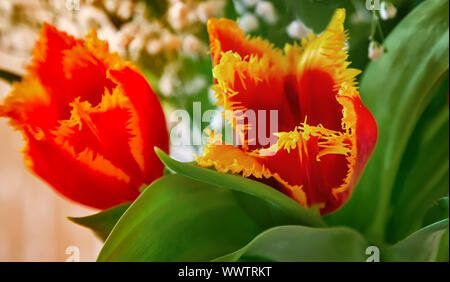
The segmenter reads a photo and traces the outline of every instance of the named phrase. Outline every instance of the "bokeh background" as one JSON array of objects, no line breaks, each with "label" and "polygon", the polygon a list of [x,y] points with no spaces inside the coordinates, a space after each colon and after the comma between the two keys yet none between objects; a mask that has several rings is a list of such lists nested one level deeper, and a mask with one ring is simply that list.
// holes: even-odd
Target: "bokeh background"
[{"label": "bokeh background", "polygon": [[[173,127],[176,123],[171,114],[175,109],[185,109],[192,113],[194,101],[201,101],[202,112],[216,108],[212,94],[209,90],[212,80],[206,23],[210,17],[225,17],[237,20],[242,29],[248,33],[270,39],[277,46],[281,47],[288,42],[298,41],[312,31],[318,33],[323,30],[335,8],[345,6],[348,14],[346,25],[351,36],[349,43],[352,66],[363,70],[370,60],[369,44],[374,40],[381,42],[398,22],[421,1],[417,0],[387,1],[397,8],[383,11],[379,29],[385,34],[374,33],[372,15],[365,7],[365,0],[307,1],[285,0],[113,0],[0,0],[0,101],[8,94],[11,88],[11,81],[25,73],[25,67],[30,60],[30,54],[43,23],[47,22],[80,38],[92,28],[98,29],[99,37],[109,42],[111,50],[117,52],[124,58],[132,61],[140,68],[159,96],[168,120],[169,128]],[[68,221],[67,216],[84,216],[96,212],[72,203],[56,194],[43,182],[26,170],[20,151],[24,144],[21,135],[8,126],[6,119],[0,119],[0,261],[65,261],[69,256],[65,251],[70,245],[80,248],[80,261],[94,261],[102,243],[91,232]],[[202,146],[177,146],[170,149],[172,157],[184,161],[193,160],[193,154],[198,153]],[[216,116],[208,123],[202,124],[202,129],[207,126],[220,131],[224,125],[221,116]]]}]

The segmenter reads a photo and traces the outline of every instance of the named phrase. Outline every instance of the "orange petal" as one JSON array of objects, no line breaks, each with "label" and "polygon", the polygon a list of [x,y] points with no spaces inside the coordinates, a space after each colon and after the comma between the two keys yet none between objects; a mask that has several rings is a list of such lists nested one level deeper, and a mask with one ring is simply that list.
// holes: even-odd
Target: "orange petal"
[{"label": "orange petal", "polygon": [[308,123],[312,125],[317,125],[321,124],[328,129],[341,130],[340,122],[341,118],[342,106],[336,101],[336,96],[343,82],[353,87],[355,83],[355,77],[361,71],[347,67],[351,64],[345,60],[348,58],[347,49],[347,36],[344,30],[345,9],[338,9],[334,14],[332,19],[329,25],[323,33],[318,36],[311,34],[308,40],[303,40],[302,45],[303,51],[296,63],[292,65],[292,71],[296,77],[296,92],[298,96],[291,101],[299,110],[298,120],[302,120],[308,116]]},{"label": "orange petal", "polygon": [[123,171],[113,165],[101,156],[89,151],[84,151],[75,158],[73,152],[66,146],[63,147],[53,142],[37,140],[31,135],[27,133],[27,148],[24,150],[26,162],[30,170],[50,184],[53,188],[63,195],[72,200],[96,208],[103,209],[111,207],[121,203],[134,200],[139,194],[138,188]]},{"label": "orange petal", "polygon": [[169,151],[169,141],[168,132],[164,115],[161,105],[156,95],[146,80],[141,74],[137,72],[131,67],[128,66],[121,69],[109,71],[109,76],[118,86],[121,90],[129,99],[138,117],[137,125],[141,133],[143,147],[141,153],[143,157],[143,176],[147,184],[162,175],[164,170],[164,166],[157,156],[154,151],[155,146],[167,152]]},{"label": "orange petal", "polygon": [[247,58],[247,56],[253,55],[258,57],[269,56],[269,65],[279,65],[283,60],[282,51],[276,48],[269,42],[259,37],[255,37],[245,36],[244,32],[239,27],[236,22],[228,19],[216,19],[212,18],[208,20],[207,27],[210,41],[210,45],[213,61],[213,65],[218,65],[223,54],[229,51],[237,52],[242,58]]},{"label": "orange petal", "polygon": [[[283,130],[284,126],[288,126],[293,123],[291,110],[285,96],[281,95],[286,88],[285,73],[282,68],[270,67],[268,56],[257,57],[252,55],[245,61],[238,53],[226,52],[222,57],[219,64],[213,68],[213,73],[217,83],[213,87],[218,104],[226,110],[225,117],[233,126],[240,136],[244,148],[249,149],[256,148],[257,143],[252,143],[258,135],[258,110],[277,110],[279,119],[285,121],[281,125]],[[276,132],[271,132],[270,123],[270,112],[267,112],[265,121],[267,125],[265,135],[269,137]],[[255,119],[249,116],[244,120],[243,114],[254,114]],[[248,129],[253,129],[254,136],[248,136]],[[245,112],[248,110],[252,110],[252,112]],[[244,127],[240,126],[245,123]]]},{"label": "orange petal", "polygon": [[119,89],[115,88],[113,94],[106,93],[103,97],[101,102],[98,106],[93,107],[87,102],[80,102],[78,98],[71,104],[73,108],[71,119],[67,120],[61,121],[61,125],[57,130],[52,131],[55,136],[55,142],[61,146],[68,146],[73,149],[75,158],[85,150],[91,151],[96,155],[100,155],[125,172],[135,181],[141,181],[140,185],[145,184],[142,177],[143,163],[141,151],[143,146],[138,125],[138,117],[128,98],[121,93]]}]

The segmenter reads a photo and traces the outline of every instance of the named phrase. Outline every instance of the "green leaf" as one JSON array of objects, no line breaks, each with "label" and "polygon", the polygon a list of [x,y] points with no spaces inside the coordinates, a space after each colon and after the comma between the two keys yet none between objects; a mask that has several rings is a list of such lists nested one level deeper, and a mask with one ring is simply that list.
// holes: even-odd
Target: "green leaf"
[{"label": "green leaf", "polygon": [[68,217],[69,220],[77,224],[90,229],[95,233],[95,235],[103,241],[106,239],[123,213],[127,210],[130,205],[129,203],[125,203],[103,211],[93,215],[84,217]]},{"label": "green leaf", "polygon": [[[449,178],[449,109],[446,102],[448,95],[448,79],[442,85],[419,121],[411,136],[398,171],[397,177],[394,184],[391,197],[392,212],[387,225],[387,242],[395,243],[422,227],[425,214],[430,207],[441,197],[448,196]],[[434,220],[426,225],[438,221]],[[440,219],[448,217],[448,211],[446,216]]]},{"label": "green leaf", "polygon": [[207,261],[239,249],[264,230],[277,225],[293,224],[292,220],[282,216],[276,208],[271,206],[266,202],[245,194],[228,189],[221,188],[187,178],[180,175],[168,175],[157,180],[144,190],[141,194],[120,219],[106,241],[98,257],[98,261]]},{"label": "green leaf", "polygon": [[366,257],[365,252],[367,244],[362,236],[354,230],[344,227],[322,228],[315,228],[300,226],[278,226],[270,229],[260,234],[244,247],[237,251],[222,257],[218,258],[214,261],[228,262],[233,261],[264,261],[287,262],[310,262],[339,261],[365,261]]},{"label": "green leaf", "polygon": [[448,226],[444,234],[445,235],[442,235],[438,253],[436,259],[436,261],[441,262],[449,262],[449,229]]},{"label": "green leaf", "polygon": [[423,225],[425,226],[429,225],[433,223],[449,217],[449,197],[445,197],[438,200],[427,212],[424,218],[424,223]]},{"label": "green leaf", "polygon": [[15,81],[20,81],[22,77],[19,75],[14,73],[7,70],[0,69],[0,79],[2,79],[11,83]]},{"label": "green leaf", "polygon": [[435,261],[438,255],[440,245],[442,236],[448,229],[448,218],[423,228],[386,250],[386,254],[384,260],[389,261],[416,261],[424,262]]},{"label": "green leaf", "polygon": [[[378,141],[374,152],[350,201],[340,210],[327,218],[328,222],[338,225],[345,224],[353,227],[365,233],[371,240],[378,241],[384,238],[386,225],[392,209],[391,197],[394,185],[406,147],[419,119],[430,102],[437,86],[448,72],[449,64],[449,41],[448,36],[449,26],[448,1],[444,0],[424,1],[401,21],[384,42],[388,51],[379,61],[370,63],[363,76],[360,90],[363,101],[373,114],[378,124]],[[428,153],[439,148],[428,148]],[[443,142],[440,146],[449,146]],[[428,189],[433,189],[433,185],[429,185]]]},{"label": "green leaf", "polygon": [[252,195],[256,197],[264,200],[273,205],[285,213],[285,216],[292,218],[299,224],[316,227],[325,225],[318,211],[314,209],[307,209],[303,207],[295,201],[282,193],[271,187],[256,181],[245,178],[241,176],[228,174],[220,173],[212,169],[208,169],[199,167],[193,163],[182,163],[172,159],[162,150],[155,148],[155,152],[164,164],[170,169],[181,175],[216,186],[241,192]]}]

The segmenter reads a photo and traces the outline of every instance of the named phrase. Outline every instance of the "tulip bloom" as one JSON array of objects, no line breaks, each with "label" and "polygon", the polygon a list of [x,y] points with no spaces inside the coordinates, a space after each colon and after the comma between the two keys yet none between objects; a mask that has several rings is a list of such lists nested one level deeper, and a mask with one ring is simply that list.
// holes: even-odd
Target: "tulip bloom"
[{"label": "tulip bloom", "polygon": [[241,145],[235,146],[221,142],[214,142],[207,145],[202,156],[197,157],[198,165],[204,167],[215,166],[217,171],[239,173],[270,185],[289,196],[305,207],[317,206],[323,215],[336,210],[346,202],[358,180],[368,159],[374,148],[377,137],[377,128],[375,120],[367,108],[363,105],[356,87],[355,78],[359,71],[348,67],[346,37],[343,25],[345,17],[345,9],[337,9],[327,29],[319,36],[312,34],[300,44],[286,45],[283,51],[273,47],[270,43],[260,38],[246,37],[235,22],[224,19],[211,19],[208,24],[215,82],[213,88],[219,105],[226,110],[237,111],[278,110],[278,132],[269,132],[277,136],[276,144],[267,147],[252,143],[248,133],[250,128],[260,130],[258,121],[244,121],[244,127],[242,131],[237,130],[237,115],[226,117],[241,137]]},{"label": "tulip bloom", "polygon": [[134,200],[139,194],[139,189],[143,184],[148,184],[163,174],[163,166],[153,151],[154,145],[168,151],[168,136],[163,112],[157,97],[145,79],[132,63],[122,61],[117,53],[110,53],[107,43],[98,39],[95,30],[87,35],[85,40],[78,39],[58,30],[52,26],[45,24],[34,50],[32,64],[27,68],[28,72],[21,82],[13,84],[13,90],[0,107],[0,116],[9,117],[12,125],[23,133],[27,144],[24,149],[25,161],[30,169],[66,197],[88,206],[103,209],[125,202]]}]

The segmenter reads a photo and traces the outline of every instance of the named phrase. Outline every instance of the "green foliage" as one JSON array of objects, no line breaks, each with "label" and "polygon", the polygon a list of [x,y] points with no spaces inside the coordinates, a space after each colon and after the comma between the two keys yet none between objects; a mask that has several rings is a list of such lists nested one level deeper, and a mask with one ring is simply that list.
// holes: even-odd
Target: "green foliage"
[{"label": "green foliage", "polygon": [[249,199],[248,195],[232,190],[214,186],[177,175],[170,175],[159,179],[150,185],[130,207],[123,215],[106,241],[98,257],[98,261],[207,261],[231,252],[243,246],[258,234],[273,226],[293,223],[293,221],[280,215],[276,208],[269,208],[267,203],[255,197]]},{"label": "green foliage", "polygon": [[234,261],[262,261],[285,262],[321,262],[332,261],[336,262],[351,261],[365,261],[365,252],[367,244],[362,236],[357,232],[351,229],[343,227],[323,228],[315,228],[300,226],[282,226],[272,228],[260,234],[248,244],[237,251],[217,259],[215,261],[227,262]]},{"label": "green foliage", "polygon": [[69,220],[79,225],[83,226],[92,230],[97,237],[103,241],[105,241],[108,236],[123,213],[127,210],[130,205],[129,203],[125,203],[127,204],[122,204],[115,207],[111,208],[90,216],[82,217],[68,217]]},{"label": "green foliage", "polygon": [[4,80],[11,83],[15,81],[20,81],[22,77],[12,72],[6,70],[0,69],[0,79]]},{"label": "green foliage", "polygon": [[264,200],[281,210],[285,216],[297,221],[297,223],[309,226],[325,226],[317,210],[310,209],[306,209],[293,200],[282,193],[264,184],[237,175],[223,174],[211,169],[201,168],[192,163],[191,164],[178,162],[167,156],[163,151],[156,148],[155,151],[163,163],[169,168],[181,175],[213,185],[245,193]]},{"label": "green foliage", "polygon": [[[393,246],[387,249],[384,260],[387,261],[414,261],[418,262],[435,261],[438,254],[442,236],[448,229],[448,218],[430,225],[419,230]],[[448,246],[448,236],[447,238],[447,248]]]},{"label": "green foliage", "polygon": [[[331,224],[344,224],[360,230],[373,240],[380,241],[390,238],[394,242],[418,228],[423,218],[423,213],[434,201],[448,193],[448,107],[441,103],[438,110],[424,114],[443,78],[448,75],[449,60],[448,51],[449,47],[448,34],[449,26],[448,0],[426,1],[410,13],[392,32],[386,40],[385,45],[389,51],[379,61],[370,63],[363,76],[360,92],[364,103],[372,112],[377,122],[379,131],[376,148],[351,199],[342,209],[327,218]],[[398,223],[405,222],[406,226],[400,227],[399,231],[386,230],[389,220]],[[403,158],[412,158],[413,161],[406,161],[405,166],[401,166]],[[399,233],[391,236],[390,231]],[[393,224],[391,229],[397,229]]]}]

